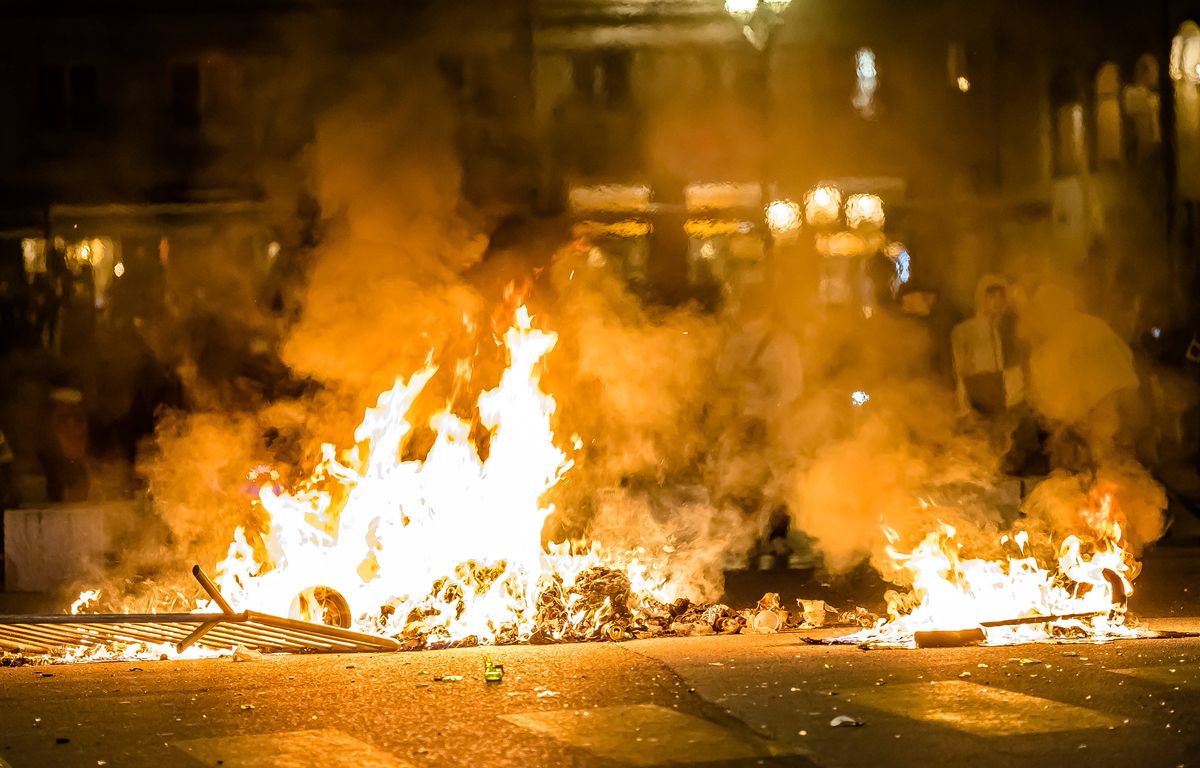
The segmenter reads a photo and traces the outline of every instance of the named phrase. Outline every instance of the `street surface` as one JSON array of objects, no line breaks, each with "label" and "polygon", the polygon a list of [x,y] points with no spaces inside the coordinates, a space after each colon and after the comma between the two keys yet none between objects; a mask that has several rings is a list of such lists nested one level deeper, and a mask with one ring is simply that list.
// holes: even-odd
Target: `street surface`
[{"label": "street surface", "polygon": [[[1098,765],[1176,766],[1197,764],[1200,753],[1200,638],[1141,640],[1101,645],[1032,645],[1019,647],[874,651],[803,644],[800,634],[659,639],[628,642],[340,656],[270,656],[246,662],[217,659],[0,668],[0,765],[29,766],[462,766],[623,765],[792,766],[1061,765],[1068,760]],[[504,681],[492,685],[483,680],[483,657],[505,664]],[[1200,619],[1155,622],[1171,629],[1200,629]],[[844,714],[863,725],[833,728],[831,721]]]},{"label": "street surface", "polygon": [[[1200,638],[1131,640],[1104,645],[1030,645],[1018,647],[866,651],[853,647],[808,645],[803,638],[838,636],[848,630],[830,629],[806,633],[668,638],[627,642],[360,655],[269,656],[239,663],[226,658],[0,668],[0,767],[170,766],[379,768],[453,766],[812,766],[860,768],[895,765],[1060,766],[1069,761],[1092,766],[1200,766]],[[1200,549],[1189,546],[1149,552],[1131,606],[1150,628],[1200,633]],[[766,589],[828,599],[842,608],[861,602],[876,611],[883,586],[870,573],[824,585],[809,572],[730,573],[726,602],[746,606]],[[505,666],[504,680],[491,685],[483,680],[485,656]],[[19,595],[8,595],[0,607],[17,613]],[[839,715],[856,719],[862,726],[830,726]]]}]

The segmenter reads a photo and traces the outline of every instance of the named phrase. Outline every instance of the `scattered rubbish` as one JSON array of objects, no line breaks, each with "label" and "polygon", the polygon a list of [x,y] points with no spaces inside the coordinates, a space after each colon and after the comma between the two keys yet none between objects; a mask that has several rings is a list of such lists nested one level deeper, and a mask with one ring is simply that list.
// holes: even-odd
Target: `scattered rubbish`
[{"label": "scattered rubbish", "polygon": [[49,673],[43,672],[44,673],[40,673],[40,677],[45,678],[51,678],[55,676],[53,673]]},{"label": "scattered rubbish", "polygon": [[779,610],[760,610],[755,616],[751,624],[752,628],[757,632],[762,633],[772,633],[777,632],[784,626],[786,614],[782,617]]},{"label": "scattered rubbish", "polygon": [[503,677],[504,669],[503,665],[494,664],[490,658],[485,657],[484,662],[484,678],[487,683],[497,683],[502,681]]},{"label": "scattered rubbish", "polygon": [[[801,610],[801,621],[800,626],[804,628],[814,628],[828,626],[856,626],[862,628],[872,627],[879,621],[879,616],[860,606],[855,607],[849,610],[842,611],[822,600],[814,600],[798,599],[797,603]],[[831,622],[830,613],[833,617]]]},{"label": "scattered rubbish", "polygon": [[963,671],[965,672],[961,672],[958,676],[960,678],[968,678],[972,676],[970,672],[968,671]]},{"label": "scattered rubbish", "polygon": [[1078,657],[1081,655],[1075,651],[1066,651],[1061,654],[1062,656],[1067,657]]},{"label": "scattered rubbish", "polygon": [[534,688],[537,698],[544,698],[558,696],[559,692],[551,690],[539,686]]},{"label": "scattered rubbish", "polygon": [[232,662],[245,662],[260,661],[263,657],[262,652],[256,649],[245,646],[239,645],[234,648],[231,658]]},{"label": "scattered rubbish", "polygon": [[842,715],[831,720],[830,725],[833,727],[860,727],[864,725],[864,722],[853,717]]},{"label": "scattered rubbish", "polygon": [[434,682],[459,682],[463,680],[462,675],[440,675],[432,678]]},{"label": "scattered rubbish", "polygon": [[428,683],[418,683],[414,686],[417,688],[428,688],[430,687]]},{"label": "scattered rubbish", "polygon": [[601,635],[614,642],[618,642],[626,639],[626,632],[627,628],[623,622],[608,622],[601,627]]},{"label": "scattered rubbish", "polygon": [[876,614],[860,606],[858,606],[851,610],[840,612],[838,618],[839,623],[843,624],[856,625],[863,628],[873,627],[878,621],[880,617]]},{"label": "scattered rubbish", "polygon": [[255,708],[254,705],[250,704],[243,704],[239,706],[242,711],[252,710]]},{"label": "scattered rubbish", "polygon": [[1039,660],[1030,658],[1010,658],[1008,663],[1014,663],[1024,666],[1043,663]]},{"label": "scattered rubbish", "polygon": [[773,611],[779,609],[781,605],[779,593],[769,592],[764,594],[757,603],[756,608],[759,611]]},{"label": "scattered rubbish", "polygon": [[836,609],[832,609],[822,600],[810,600],[798,599],[797,602],[801,610],[803,620],[803,624],[809,627],[821,627],[825,625],[827,612]]}]

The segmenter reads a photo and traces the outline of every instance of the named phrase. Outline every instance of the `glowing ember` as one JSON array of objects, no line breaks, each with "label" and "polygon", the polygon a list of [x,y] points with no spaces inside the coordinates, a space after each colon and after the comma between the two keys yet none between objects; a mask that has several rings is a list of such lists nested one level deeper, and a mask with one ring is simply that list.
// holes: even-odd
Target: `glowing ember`
[{"label": "glowing ember", "polygon": [[[843,639],[848,641],[912,647],[916,633],[982,629],[986,644],[999,645],[1067,638],[1100,640],[1136,636],[1138,631],[1126,627],[1124,606],[1139,568],[1124,540],[1120,518],[1111,492],[1093,492],[1091,506],[1078,515],[1088,533],[1064,536],[1050,566],[1043,564],[1051,559],[1032,545],[1027,531],[1003,535],[999,541],[1008,554],[1000,559],[965,559],[954,528],[942,522],[910,551],[898,549],[899,535],[887,528],[889,557],[912,588],[908,594],[887,593],[888,616],[873,627]],[[1038,617],[1060,617],[1038,622]]]}]

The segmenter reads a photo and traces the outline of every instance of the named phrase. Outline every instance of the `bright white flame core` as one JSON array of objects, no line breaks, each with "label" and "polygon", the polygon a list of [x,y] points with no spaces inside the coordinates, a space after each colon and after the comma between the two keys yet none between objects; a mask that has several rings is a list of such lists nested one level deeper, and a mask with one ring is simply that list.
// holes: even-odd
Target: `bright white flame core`
[{"label": "bright white flame core", "polygon": [[331,587],[347,599],[357,630],[454,641],[473,637],[483,641],[528,639],[536,628],[540,597],[549,589],[563,598],[564,623],[558,627],[559,635],[600,627],[612,605],[579,609],[565,592],[585,569],[600,565],[619,567],[631,580],[635,594],[666,598],[665,591],[648,583],[645,566],[633,556],[611,557],[595,547],[574,553],[567,544],[542,547],[542,529],[553,508],[540,500],[573,464],[555,444],[550,422],[556,402],[539,388],[539,365],[556,343],[556,334],[532,328],[529,313],[521,306],[503,339],[510,361],[496,388],[482,393],[477,401],[479,426],[488,433],[486,458],[472,441],[472,424],[445,409],[429,422],[436,437],[424,460],[402,460],[411,435],[410,408],[438,370],[431,364],[381,394],[356,431],[357,449],[337,455],[332,445],[324,445],[324,458],[311,478],[291,493],[279,493],[268,483],[259,492],[268,523],[257,549],[240,527],[217,573],[218,586],[236,607],[317,620],[310,606],[297,606],[296,596],[316,586]]}]

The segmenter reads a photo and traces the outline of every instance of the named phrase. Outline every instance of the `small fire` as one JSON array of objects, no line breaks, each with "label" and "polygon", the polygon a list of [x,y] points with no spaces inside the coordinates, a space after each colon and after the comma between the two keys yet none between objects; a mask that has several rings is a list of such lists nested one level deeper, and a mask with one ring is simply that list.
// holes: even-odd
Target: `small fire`
[{"label": "small fire", "polygon": [[631,604],[667,600],[643,553],[612,554],[597,545],[562,543],[542,546],[542,528],[554,507],[541,500],[573,464],[556,444],[551,424],[556,401],[539,387],[541,362],[556,344],[556,334],[534,328],[526,307],[519,306],[503,339],[509,362],[496,387],[481,394],[477,401],[477,420],[487,437],[473,442],[473,423],[445,408],[430,420],[434,442],[423,459],[405,459],[414,430],[409,415],[415,401],[439,369],[431,363],[381,394],[355,433],[356,447],[339,453],[330,443],[323,446],[323,459],[310,478],[288,493],[269,481],[260,487],[258,499],[267,520],[262,532],[251,534],[239,527],[217,573],[217,585],[236,608],[256,610],[430,643],[523,641],[541,631],[549,640],[598,636],[613,622],[628,617]]},{"label": "small fire", "polygon": [[82,591],[77,599],[70,605],[70,615],[78,615],[82,609],[87,607],[100,598],[100,590],[92,590],[86,590]]},{"label": "small fire", "polygon": [[887,592],[888,616],[869,629],[844,638],[848,641],[907,646],[919,644],[922,634],[980,630],[979,638],[992,646],[1070,638],[1099,640],[1136,636],[1138,631],[1125,626],[1125,605],[1140,567],[1125,542],[1120,516],[1111,490],[1092,492],[1089,506],[1079,512],[1079,522],[1086,533],[1065,535],[1054,552],[1040,552],[1025,529],[1001,536],[1000,545],[1008,554],[998,559],[963,558],[963,547],[953,526],[941,522],[910,551],[899,549],[899,534],[886,527],[888,557],[911,586],[910,593]]}]

